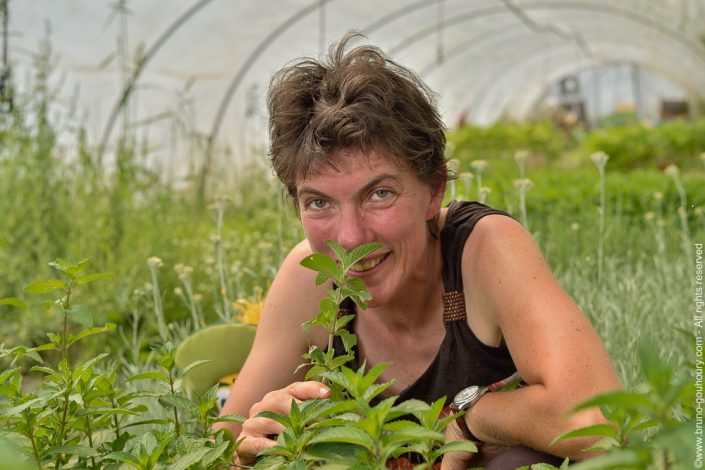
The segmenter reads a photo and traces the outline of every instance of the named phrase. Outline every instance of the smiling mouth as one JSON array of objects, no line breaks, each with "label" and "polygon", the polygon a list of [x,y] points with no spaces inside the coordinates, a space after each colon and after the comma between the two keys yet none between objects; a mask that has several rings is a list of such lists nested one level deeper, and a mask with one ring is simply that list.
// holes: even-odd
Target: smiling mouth
[{"label": "smiling mouth", "polygon": [[380,256],[359,261],[353,265],[350,269],[350,271],[360,273],[368,271],[374,268],[384,261],[390,253],[387,253]]}]

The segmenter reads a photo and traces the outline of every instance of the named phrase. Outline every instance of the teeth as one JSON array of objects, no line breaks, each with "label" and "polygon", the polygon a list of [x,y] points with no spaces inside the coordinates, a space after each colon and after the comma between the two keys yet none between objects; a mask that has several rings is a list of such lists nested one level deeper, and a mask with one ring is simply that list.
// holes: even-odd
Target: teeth
[{"label": "teeth", "polygon": [[359,272],[363,272],[371,269],[380,264],[384,258],[384,255],[376,258],[361,261],[357,263],[352,266],[352,270]]}]

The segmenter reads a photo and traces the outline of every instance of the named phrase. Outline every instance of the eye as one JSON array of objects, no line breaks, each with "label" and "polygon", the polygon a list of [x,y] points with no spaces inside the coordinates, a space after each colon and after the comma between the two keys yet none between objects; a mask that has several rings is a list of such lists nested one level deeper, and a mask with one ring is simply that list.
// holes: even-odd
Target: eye
[{"label": "eye", "polygon": [[376,189],[372,194],[372,199],[379,200],[384,200],[388,198],[392,195],[391,191],[390,191],[386,189]]},{"label": "eye", "polygon": [[306,206],[310,209],[315,210],[319,210],[326,209],[328,206],[328,201],[327,201],[323,199],[313,199],[308,202]]}]

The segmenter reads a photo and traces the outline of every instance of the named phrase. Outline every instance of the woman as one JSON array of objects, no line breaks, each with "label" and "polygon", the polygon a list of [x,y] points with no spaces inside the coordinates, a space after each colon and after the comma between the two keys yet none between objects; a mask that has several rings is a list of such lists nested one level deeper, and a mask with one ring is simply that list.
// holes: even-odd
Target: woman
[{"label": "woman", "polygon": [[298,263],[312,252],[330,253],[325,240],[335,240],[348,250],[362,243],[377,242],[383,246],[354,266],[349,275],[362,279],[373,298],[365,312],[357,316],[352,327],[358,338],[356,362],[391,363],[379,380],[395,382],[387,393],[431,401],[445,395],[449,403],[457,393],[471,385],[488,385],[518,371],[527,385],[515,391],[488,393],[467,404],[462,423],[454,422],[446,431],[447,440],[473,439],[481,444],[478,455],[454,453],[445,457],[442,468],[453,469],[486,463],[489,468],[511,468],[538,462],[560,462],[562,458],[581,459],[591,440],[575,439],[549,445],[555,436],[572,429],[605,421],[598,410],[569,415],[574,405],[595,394],[620,387],[620,382],[597,335],[571,298],[557,285],[528,231],[507,215],[477,203],[454,203],[442,209],[447,172],[444,160],[445,131],[430,91],[413,73],[389,60],[375,47],[358,47],[346,53],[346,47],[355,35],[347,35],[324,64],[307,58],[275,74],[268,93],[272,165],[295,203],[306,237],[286,258],[269,291],[252,350],[222,412],[249,416],[242,426],[227,424],[234,435],[244,439],[235,458],[242,464],[252,464],[258,452],[274,444],[282,425],[256,415],[265,410],[286,413],[292,400],[329,397],[329,390],[321,382],[303,381],[304,371],[291,375],[311,342],[324,348],[327,336],[321,331],[312,331],[310,338],[303,335],[299,325],[315,316],[326,286],[315,287],[315,274]]}]

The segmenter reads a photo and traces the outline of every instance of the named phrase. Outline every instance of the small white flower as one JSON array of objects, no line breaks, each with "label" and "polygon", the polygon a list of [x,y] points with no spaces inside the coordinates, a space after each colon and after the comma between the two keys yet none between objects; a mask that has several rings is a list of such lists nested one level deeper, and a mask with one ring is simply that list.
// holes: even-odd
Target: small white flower
[{"label": "small white flower", "polygon": [[669,164],[665,169],[664,171],[667,175],[673,177],[671,178],[675,178],[678,177],[680,172],[678,166],[674,164]]},{"label": "small white flower", "polygon": [[649,222],[653,221],[655,218],[655,213],[650,211],[644,214],[644,219]]},{"label": "small white flower", "polygon": [[589,157],[592,161],[597,167],[601,169],[605,167],[609,158],[609,157],[605,152],[599,151],[594,153]]},{"label": "small white flower", "polygon": [[657,201],[662,201],[663,199],[663,193],[659,191],[660,192],[656,192],[653,194],[653,198]]},{"label": "small white flower", "polygon": [[174,294],[178,296],[182,296],[183,295],[183,291],[182,290],[180,287],[175,287],[174,290]]},{"label": "small white flower", "polygon": [[470,165],[473,170],[477,173],[481,174],[488,168],[488,164],[486,160],[473,160]]},{"label": "small white flower", "polygon": [[580,226],[578,222],[573,222],[570,227],[570,228],[573,232],[577,232],[580,228]]},{"label": "small white flower", "polygon": [[157,268],[163,266],[163,261],[159,258],[155,256],[152,256],[154,257],[150,257],[147,261],[147,264],[151,267],[155,267]]},{"label": "small white flower", "polygon": [[524,164],[528,158],[530,153],[526,150],[519,150],[517,151],[516,151],[514,156],[515,160],[516,161],[520,164]]},{"label": "small white flower", "polygon": [[470,185],[472,181],[474,178],[474,174],[470,172],[462,172],[458,175],[465,185]]},{"label": "small white flower", "polygon": [[175,264],[174,268],[180,280],[184,280],[189,278],[193,271],[193,268],[189,266],[180,263],[176,265]]},{"label": "small white flower", "polygon": [[486,196],[492,193],[492,192],[491,188],[484,186],[480,188],[479,192],[481,196]]},{"label": "small white flower", "polygon": [[527,191],[533,187],[533,185],[532,181],[528,178],[523,178],[521,179],[517,179],[513,181],[514,187],[519,190],[522,191]]}]

